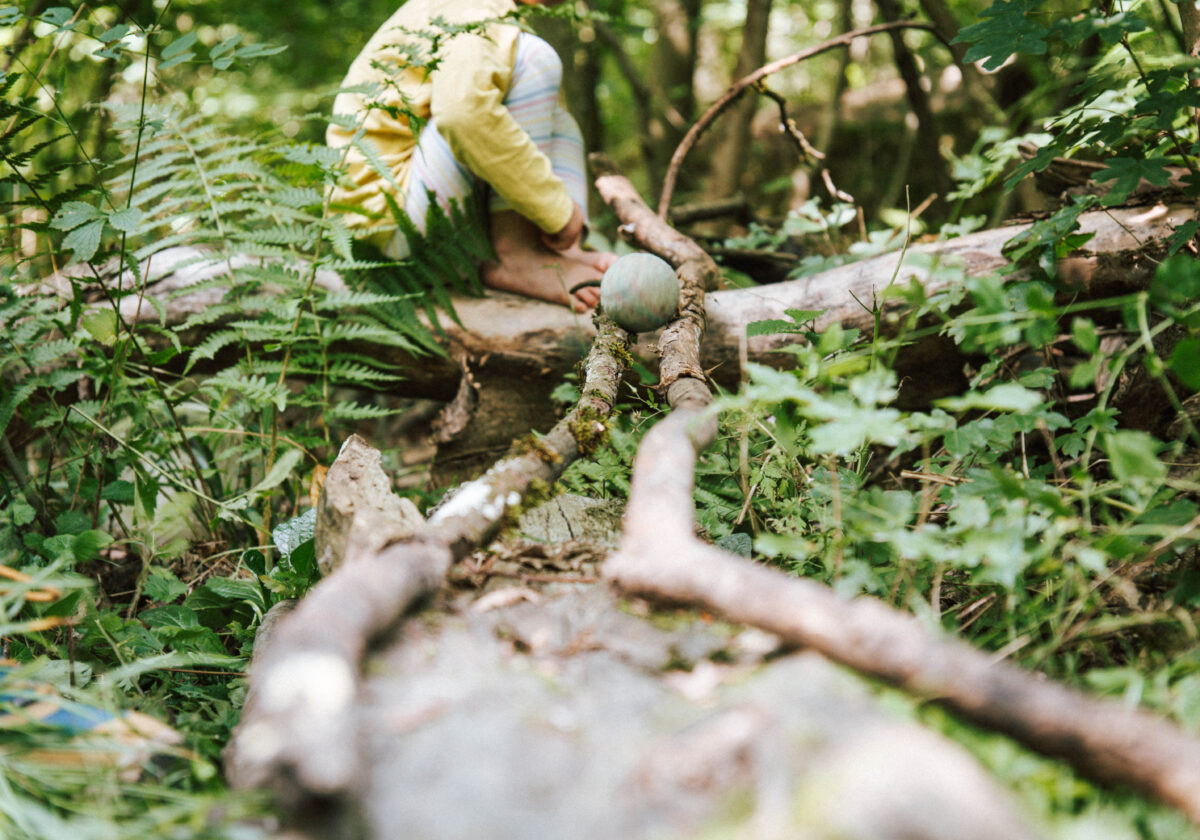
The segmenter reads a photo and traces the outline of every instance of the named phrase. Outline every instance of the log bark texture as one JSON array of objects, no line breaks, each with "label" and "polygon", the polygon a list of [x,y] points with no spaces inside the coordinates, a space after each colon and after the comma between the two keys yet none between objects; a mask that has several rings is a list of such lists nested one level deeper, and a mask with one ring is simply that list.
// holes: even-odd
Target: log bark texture
[{"label": "log bark texture", "polygon": [[[959,267],[966,276],[982,276],[1011,266],[1001,247],[1030,225],[1016,224],[938,242],[913,244],[905,254],[885,254],[808,277],[766,286],[713,292],[706,296],[705,323],[699,366],[719,385],[735,385],[739,379],[738,352],[748,322],[785,318],[786,309],[823,310],[815,325],[820,330],[835,322],[849,328],[873,330],[875,317],[864,305],[879,300],[885,331],[898,329],[903,302],[883,295],[886,289],[917,282],[930,296],[959,284],[961,275],[947,269]],[[404,366],[407,379],[395,388],[399,394],[450,401],[458,393],[464,359],[482,392],[491,384],[506,380],[527,383],[557,383],[585,354],[596,331],[589,319],[556,305],[491,291],[485,298],[458,298],[454,303],[462,325],[445,322],[447,356],[416,359],[399,352],[386,360]],[[1080,218],[1080,230],[1094,236],[1064,264],[1063,274],[1079,300],[1096,299],[1145,289],[1166,249],[1166,240],[1178,226],[1200,216],[1194,207],[1180,204],[1086,212]],[[193,249],[171,249],[150,259],[147,295],[163,305],[169,323],[177,324],[219,300],[220,290],[212,287],[192,295],[180,293],[190,286],[225,270],[225,263],[199,260]],[[904,346],[898,357],[899,372],[919,371],[948,352],[947,341],[936,336]],[[790,357],[777,350],[795,340],[794,335],[755,336],[746,343],[749,360],[783,365]],[[156,323],[160,313],[149,301],[132,296],[121,299],[122,315],[132,321]],[[944,394],[929,376],[909,377],[903,400],[915,404]],[[663,256],[679,268],[700,249],[683,235],[674,232]],[[623,234],[643,248],[642,229],[653,222],[632,210]],[[655,360],[655,335],[645,335],[635,348],[636,356]],[[331,290],[345,287],[338,275],[323,271],[317,281]],[[614,209],[637,206],[632,188],[629,195],[613,195]],[[704,277],[704,283],[715,283],[715,270]],[[1011,279],[1024,279],[1028,275],[1015,270]]]}]

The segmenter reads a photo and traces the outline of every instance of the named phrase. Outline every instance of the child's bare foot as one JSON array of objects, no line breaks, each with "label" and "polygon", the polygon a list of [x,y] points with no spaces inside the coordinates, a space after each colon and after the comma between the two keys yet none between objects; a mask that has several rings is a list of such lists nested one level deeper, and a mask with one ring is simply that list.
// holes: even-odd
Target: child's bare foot
[{"label": "child's bare foot", "polygon": [[481,281],[491,287],[570,306],[577,312],[586,312],[599,302],[599,289],[593,285],[579,288],[572,294],[570,290],[590,281],[599,281],[607,268],[615,259],[615,255],[600,253],[584,252],[577,244],[561,252],[554,252],[542,244],[540,231],[529,221],[514,211],[494,213],[491,219],[491,239],[498,261],[485,263],[481,270]]}]

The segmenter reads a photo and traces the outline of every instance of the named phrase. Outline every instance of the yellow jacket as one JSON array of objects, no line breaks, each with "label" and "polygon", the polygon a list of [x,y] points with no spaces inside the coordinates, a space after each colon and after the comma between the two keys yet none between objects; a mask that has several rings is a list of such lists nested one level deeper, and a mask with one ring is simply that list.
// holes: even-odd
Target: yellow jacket
[{"label": "yellow jacket", "polygon": [[[362,208],[366,213],[388,215],[383,193],[390,192],[402,208],[416,139],[404,110],[409,110],[423,120],[435,115],[440,132],[462,164],[487,183],[517,211],[548,233],[563,229],[571,218],[573,203],[560,179],[552,173],[550,162],[502,105],[511,80],[519,28],[515,23],[490,23],[484,32],[473,32],[442,39],[434,71],[409,65],[396,48],[400,43],[415,47],[428,58],[431,40],[412,33],[439,32],[430,22],[440,15],[448,24],[467,23],[496,19],[517,9],[514,0],[408,0],[373,36],[351,65],[342,88],[376,85],[375,94],[344,91],[335,98],[334,114],[353,116],[365,131],[364,139],[376,149],[396,186],[379,175],[357,148],[347,151],[347,175],[333,193],[333,202]],[[331,124],[327,132],[327,144],[338,149],[350,143],[355,130]],[[349,226],[362,229],[379,223],[362,214],[352,213],[346,216]]]}]

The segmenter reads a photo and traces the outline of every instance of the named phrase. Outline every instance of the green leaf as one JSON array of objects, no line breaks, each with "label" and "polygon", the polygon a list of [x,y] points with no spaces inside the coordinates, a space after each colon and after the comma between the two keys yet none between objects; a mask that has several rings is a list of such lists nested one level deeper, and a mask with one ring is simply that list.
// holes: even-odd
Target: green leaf
[{"label": "green leaf", "polygon": [[1032,16],[1040,11],[1041,0],[1001,0],[979,13],[982,22],[961,28],[953,43],[972,43],[963,60],[970,62],[984,60],[984,68],[990,72],[999,69],[1013,54],[1020,53],[1034,55],[1044,54],[1048,48],[1046,40],[1051,31]]},{"label": "green leaf", "polygon": [[276,487],[287,479],[291,475],[303,456],[303,452],[295,448],[285,450],[275,462],[265,477],[249,491],[249,495],[259,494]]},{"label": "green leaf", "polygon": [[108,218],[108,222],[113,228],[126,233],[135,233],[146,215],[134,206],[111,213]]},{"label": "green leaf", "polygon": [[1105,435],[1102,439],[1103,447],[1109,458],[1114,477],[1121,483],[1143,487],[1149,484],[1157,484],[1166,476],[1167,466],[1157,458],[1158,443],[1153,437],[1144,432],[1128,430],[1120,430]]},{"label": "green leaf", "polygon": [[1168,368],[1190,389],[1194,391],[1200,390],[1200,339],[1189,337],[1178,342],[1172,352],[1167,364]]},{"label": "green leaf", "polygon": [[97,36],[100,41],[105,44],[109,44],[118,41],[131,31],[131,27],[127,24],[121,23],[102,32]]},{"label": "green leaf", "polygon": [[100,244],[105,223],[102,219],[83,224],[73,229],[63,241],[63,247],[73,252],[73,262],[87,262],[93,258]]},{"label": "green leaf", "polygon": [[94,530],[89,530],[72,537],[71,550],[76,562],[82,564],[94,559],[102,548],[106,547],[114,542],[113,537],[105,532]]},{"label": "green leaf", "polygon": [[1190,256],[1178,255],[1169,258],[1160,264],[1151,283],[1149,292],[1152,300],[1160,306],[1186,307],[1200,297],[1200,265]]},{"label": "green leaf", "polygon": [[75,11],[68,7],[55,6],[48,9],[39,15],[38,19],[43,22],[62,29],[74,15]]},{"label": "green leaf", "polygon": [[1139,158],[1129,158],[1119,157],[1108,160],[1106,168],[1096,173],[1095,178],[1096,182],[1116,181],[1110,191],[1102,200],[1107,205],[1117,204],[1125,200],[1132,191],[1137,188],[1143,179],[1156,186],[1165,186],[1169,181],[1168,160],[1161,157]]},{"label": "green leaf", "polygon": [[1192,240],[1200,229],[1200,221],[1194,220],[1190,220],[1178,226],[1167,240],[1168,244],[1168,255],[1173,255]]},{"label": "green leaf", "polygon": [[173,41],[162,50],[161,55],[162,59],[171,59],[181,55],[191,47],[198,40],[198,32],[192,31]]},{"label": "green leaf", "polygon": [[131,482],[121,479],[117,479],[105,485],[100,494],[100,498],[104,500],[117,502],[123,504],[129,504],[133,502],[135,498],[134,486]]},{"label": "green leaf", "polygon": [[51,221],[51,227],[57,230],[66,231],[72,230],[87,222],[105,218],[104,214],[94,206],[81,201],[69,201],[64,204],[55,215]]},{"label": "green leaf", "polygon": [[1093,354],[1099,351],[1099,338],[1094,323],[1088,318],[1075,318],[1072,323],[1072,338],[1077,347],[1085,353]]},{"label": "green leaf", "polygon": [[143,610],[138,616],[148,627],[174,627],[184,629],[199,627],[200,623],[195,610],[182,605],[167,605]]},{"label": "green leaf", "polygon": [[150,600],[164,603],[169,603],[187,594],[187,586],[166,568],[159,566],[152,566],[149,570],[144,586],[144,593]]},{"label": "green leaf", "polygon": [[286,557],[291,554],[304,542],[313,539],[316,517],[316,509],[309,509],[302,514],[278,525],[272,532],[272,539],[280,554]]},{"label": "green leaf", "polygon": [[950,411],[962,411],[972,409],[1006,411],[1029,413],[1043,404],[1043,397],[1038,393],[1025,388],[1015,383],[1003,383],[985,391],[972,391],[960,397],[946,398],[935,402],[938,406]]},{"label": "green leaf", "polygon": [[23,17],[19,8],[14,6],[0,7],[0,26],[15,26]]}]

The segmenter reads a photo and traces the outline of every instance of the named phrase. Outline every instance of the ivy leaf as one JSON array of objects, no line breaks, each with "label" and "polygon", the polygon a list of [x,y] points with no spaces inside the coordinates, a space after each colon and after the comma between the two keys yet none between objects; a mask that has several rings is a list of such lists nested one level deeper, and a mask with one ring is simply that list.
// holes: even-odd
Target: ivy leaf
[{"label": "ivy leaf", "polygon": [[1109,193],[1102,200],[1102,204],[1111,205],[1123,202],[1133,190],[1137,188],[1143,179],[1156,186],[1165,186],[1169,181],[1168,162],[1164,157],[1134,158],[1117,157],[1109,160],[1106,168],[1096,173],[1095,180],[1102,183],[1111,180],[1116,180]]}]

